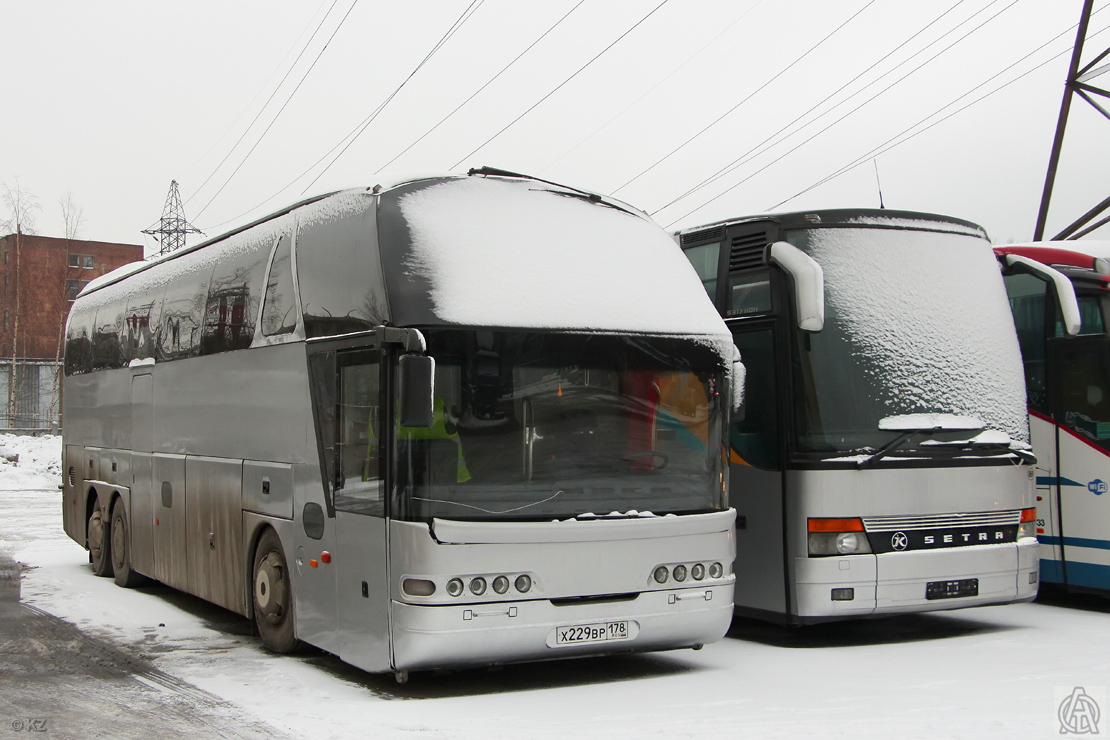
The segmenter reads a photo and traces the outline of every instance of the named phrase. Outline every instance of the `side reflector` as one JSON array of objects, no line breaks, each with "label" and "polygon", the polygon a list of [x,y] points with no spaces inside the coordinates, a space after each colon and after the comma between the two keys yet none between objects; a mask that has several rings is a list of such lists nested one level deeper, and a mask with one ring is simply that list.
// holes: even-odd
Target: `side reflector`
[{"label": "side reflector", "polygon": [[863,532],[864,530],[862,519],[858,518],[809,518],[807,522],[808,524],[808,532],[812,533],[817,532]]},{"label": "side reflector", "polygon": [[315,559],[310,559],[309,562],[310,567],[317,568],[318,566],[318,561]]}]

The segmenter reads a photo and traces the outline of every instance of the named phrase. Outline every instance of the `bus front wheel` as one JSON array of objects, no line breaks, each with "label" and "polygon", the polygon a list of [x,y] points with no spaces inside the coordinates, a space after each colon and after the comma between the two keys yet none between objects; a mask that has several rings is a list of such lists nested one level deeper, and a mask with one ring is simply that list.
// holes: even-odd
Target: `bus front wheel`
[{"label": "bus front wheel", "polygon": [[108,577],[113,575],[109,527],[98,500],[96,501],[88,519],[87,534],[87,542],[89,551],[91,568],[94,574],[101,577]]},{"label": "bus front wheel", "polygon": [[269,529],[261,536],[255,551],[253,573],[253,609],[255,621],[264,646],[277,653],[295,652],[300,643],[294,635],[294,620],[292,612],[293,598],[291,577],[280,540],[274,531]]}]

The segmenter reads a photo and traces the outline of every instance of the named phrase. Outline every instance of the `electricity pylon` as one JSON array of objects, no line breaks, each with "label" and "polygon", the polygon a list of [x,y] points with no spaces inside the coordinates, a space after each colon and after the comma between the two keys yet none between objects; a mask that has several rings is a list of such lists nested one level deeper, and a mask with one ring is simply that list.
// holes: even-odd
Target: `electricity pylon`
[{"label": "electricity pylon", "polygon": [[175,251],[185,246],[187,234],[204,234],[199,230],[188,223],[185,217],[177,181],[172,179],[170,188],[162,215],[158,223],[142,232],[151,235],[160,245],[160,255]]},{"label": "electricity pylon", "polygon": [[[1110,69],[1110,64],[1097,65],[1110,55],[1109,47],[1084,66],[1079,66],[1092,12],[1093,0],[1084,0],[1082,11],[1052,149],[1033,240],[1043,240],[1052,190],[1054,184],[1068,118],[1073,97],[1078,96],[1094,108],[1106,118],[1110,120],[1110,112],[1094,98],[1110,99],[1110,91],[1092,85],[1090,81]],[[1088,226],[1093,221],[1110,208],[1110,196],[1097,205],[1057,234],[1052,240],[1077,239],[1110,223],[1110,215]]]}]

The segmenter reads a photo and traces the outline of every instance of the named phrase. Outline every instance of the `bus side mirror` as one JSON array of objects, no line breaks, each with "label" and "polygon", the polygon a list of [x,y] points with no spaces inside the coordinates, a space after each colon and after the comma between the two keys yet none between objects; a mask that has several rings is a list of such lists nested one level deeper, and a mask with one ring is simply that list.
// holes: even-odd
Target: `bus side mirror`
[{"label": "bus side mirror", "polygon": [[804,331],[819,332],[823,329],[824,315],[824,298],[823,271],[819,264],[808,255],[796,247],[784,241],[772,243],[768,251],[770,262],[777,264],[790,275],[794,283],[795,307],[798,327]]},{"label": "bus side mirror", "polygon": [[433,400],[434,392],[434,358],[422,355],[402,355],[399,361],[399,421],[400,425],[406,427],[427,428],[432,426],[434,422]]}]

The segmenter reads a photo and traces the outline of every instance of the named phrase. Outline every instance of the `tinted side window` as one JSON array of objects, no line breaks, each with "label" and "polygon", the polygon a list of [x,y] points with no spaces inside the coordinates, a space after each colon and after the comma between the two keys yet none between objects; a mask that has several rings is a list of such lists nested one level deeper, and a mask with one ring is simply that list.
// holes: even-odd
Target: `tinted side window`
[{"label": "tinted side window", "polygon": [[114,302],[108,302],[97,310],[93,327],[92,344],[92,370],[98,370],[120,368],[125,364],[125,349],[123,343],[123,320],[120,305]]},{"label": "tinted side window", "polygon": [[291,258],[291,235],[283,235],[279,241],[275,251],[266,284],[261,325],[263,336],[272,336],[294,332],[296,325],[296,311]]},{"label": "tinted side window", "polygon": [[95,311],[84,308],[75,308],[71,313],[68,321],[65,348],[64,366],[66,375],[78,374],[87,372],[91,369],[92,344],[91,337]]},{"label": "tinted side window", "polygon": [[156,357],[159,361],[185,358],[199,355],[201,334],[204,321],[206,300],[212,269],[212,262],[195,252],[173,260],[175,271],[173,279],[166,287],[163,300],[161,316],[155,333]]},{"label": "tinted side window", "polygon": [[744,419],[730,424],[730,458],[733,463],[747,464],[766,469],[780,469],[778,420],[774,338],[772,328],[762,330],[733,332],[734,343],[739,350],[746,368],[746,399]]},{"label": "tinted side window", "polygon": [[710,298],[716,301],[717,282],[721,242],[717,242],[686,249],[684,253],[697,272]]},{"label": "tinted side window", "polygon": [[211,354],[250,347],[252,342],[262,290],[262,280],[271,241],[261,240],[247,247],[234,243],[212,245],[217,259],[207,293],[201,347],[201,354]]},{"label": "tinted side window", "polygon": [[298,278],[306,335],[310,337],[331,336],[369,329],[386,322],[389,318],[380,259],[376,241],[373,211],[366,211],[330,222],[309,226],[298,233],[295,247]]},{"label": "tinted side window", "polygon": [[1025,274],[1005,276],[1005,283],[1014,320],[1024,367],[1028,404],[1030,408],[1044,413],[1048,413],[1048,400],[1046,392],[1046,378],[1047,298],[1050,294],[1047,282],[1036,276]]}]

